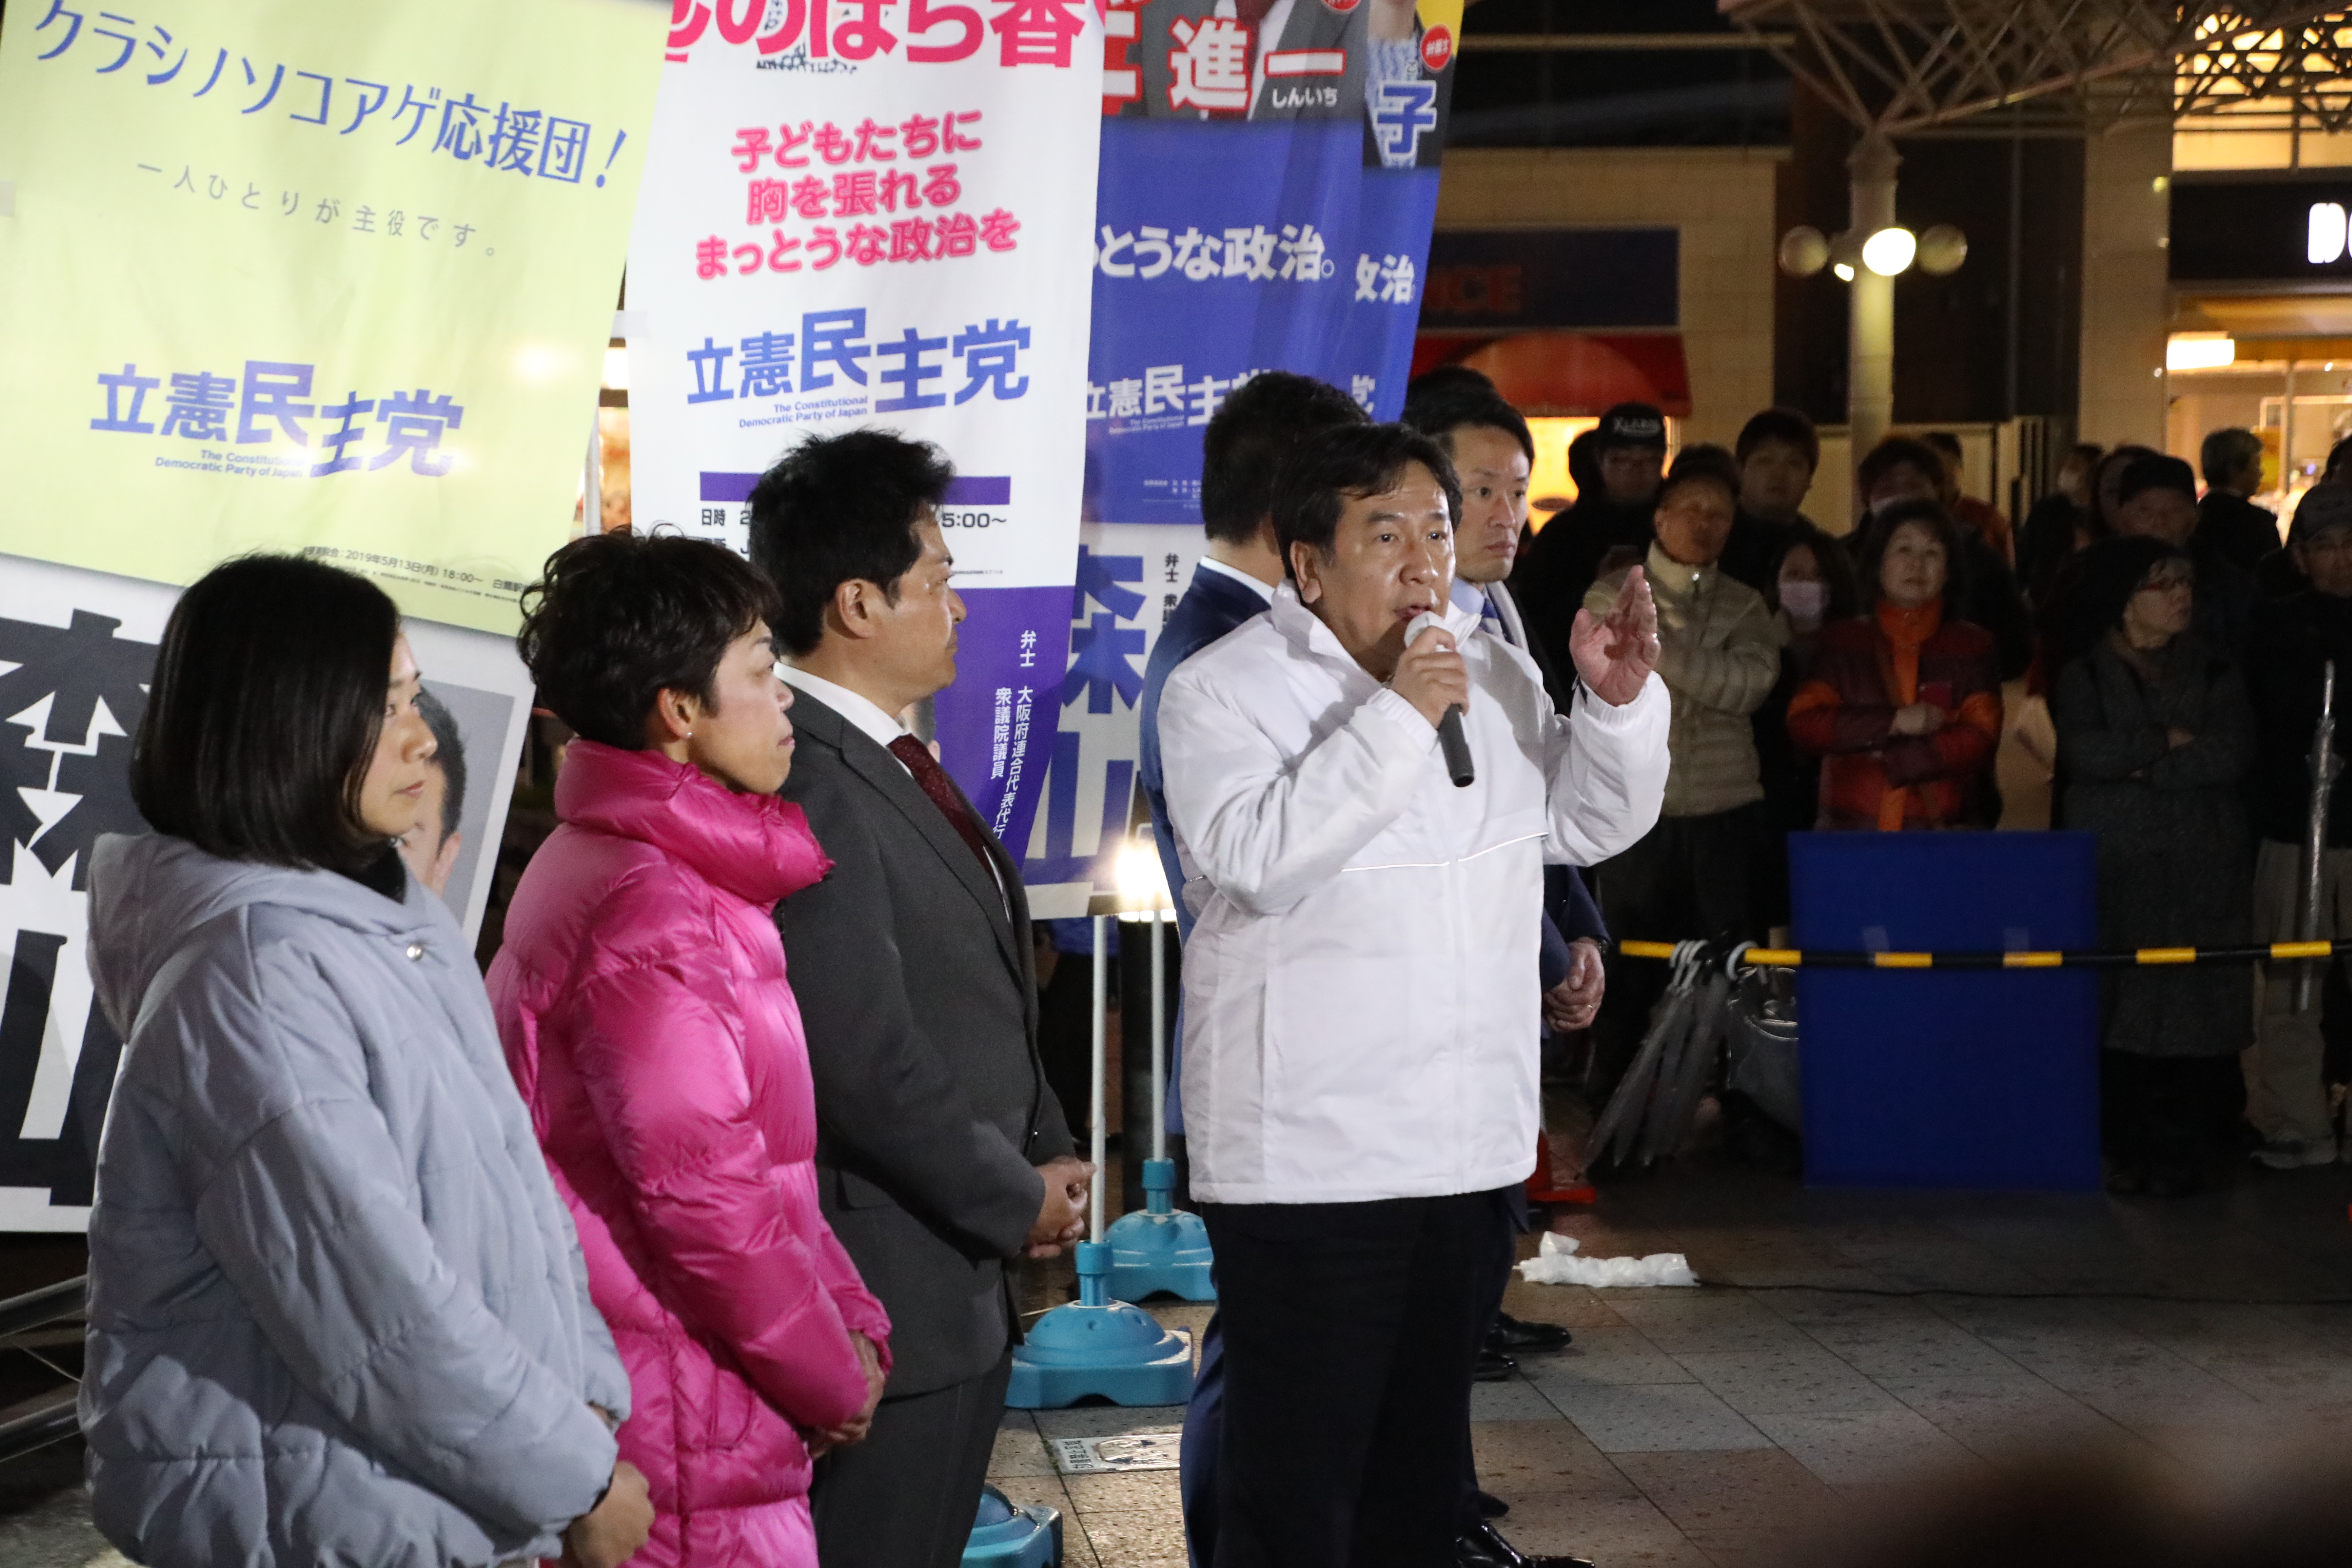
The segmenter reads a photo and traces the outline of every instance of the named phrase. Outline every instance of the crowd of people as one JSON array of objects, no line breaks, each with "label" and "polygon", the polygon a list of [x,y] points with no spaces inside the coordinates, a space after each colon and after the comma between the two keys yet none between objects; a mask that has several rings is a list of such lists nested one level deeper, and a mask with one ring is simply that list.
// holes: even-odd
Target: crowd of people
[{"label": "crowd of people", "polygon": [[[382,590],[315,560],[259,554],[222,564],[183,595],[166,629],[131,767],[149,835],[104,840],[91,870],[91,973],[127,1053],[99,1163],[82,1413],[97,1521],[140,1563],[949,1567],[963,1556],[1019,1339],[1010,1271],[1076,1242],[1092,1180],[1038,1052],[1039,950],[1019,868],[908,720],[954,680],[961,602],[937,515],[954,472],[935,448],[871,428],[802,440],[752,490],[750,560],[681,535],[607,532],[566,544],[525,595],[519,646],[544,706],[575,731],[554,790],[559,826],[523,872],[485,983],[442,899],[464,823],[465,759]],[[1590,1030],[1598,1078],[1623,1070],[1657,976],[1605,962],[1611,934],[1754,940],[1788,919],[1787,832],[1990,827],[2005,682],[2051,694],[2062,821],[2098,834],[2104,931],[2117,946],[2293,935],[2307,751],[2326,661],[2352,658],[2352,484],[2314,489],[2280,547],[2244,431],[2206,443],[2206,487],[2161,454],[2075,452],[2061,493],[2019,528],[1960,492],[1956,452],[1895,437],[1861,460],[1862,526],[1833,539],[1803,515],[1821,447],[1801,415],[1759,413],[1731,448],[1669,446],[1658,409],[1613,408],[1577,451],[1578,501],[1530,532],[1531,430],[1484,378],[1456,368],[1415,382],[1401,424],[1376,425],[1336,388],[1282,372],[1252,377],[1208,425],[1201,495],[1209,548],[1151,654],[1141,704],[1141,779],[1185,942],[1178,1084],[1192,1195],[1216,1247],[1219,1292],[1182,1447],[1187,1542],[1197,1568],[1518,1567],[1470,1450],[1472,1381],[1568,1334],[1501,1312],[1540,1114],[1540,1041]],[[2120,1189],[2182,1191],[2236,1150],[2249,1113],[2272,1166],[2335,1159],[2319,1016],[2285,974],[2184,968],[2119,975],[2105,1008],[2108,1158]],[[2352,803],[2329,820],[2325,935],[2352,919]]]},{"label": "crowd of people", "polygon": [[[1664,467],[1664,424],[1654,408],[1626,405],[1598,422],[1579,500],[1538,531],[1513,582],[1540,641],[1580,605],[1605,608],[1629,562],[1641,560],[1660,609],[1662,676],[1674,699],[1670,772],[1661,821],[1633,849],[1591,869],[1608,927],[1669,940],[1765,941],[1788,921],[1785,836],[1793,830],[1947,830],[1994,827],[2003,812],[1994,761],[2017,701],[2045,698],[2055,734],[2052,824],[2097,835],[2102,942],[2110,948],[2227,946],[2299,935],[2301,858],[2325,667],[2352,675],[2352,440],[2338,447],[2283,539],[2276,515],[2250,499],[2263,489],[2262,439],[2243,428],[2213,432],[2200,452],[2204,489],[2187,462],[2142,447],[2074,447],[2021,529],[1962,489],[1957,443],[1893,437],[1856,464],[1857,527],[1832,540],[1802,515],[1820,451],[1810,423],[1785,409],[1758,414],[1731,451],[1691,446]],[[2328,1163],[2339,1156],[2324,1067],[2326,1018],[2292,964],[2122,971],[2104,983],[2103,1138],[2111,1189],[2170,1195],[2197,1190],[2248,1152],[2273,1169]],[[1664,977],[1654,963],[1612,966],[1583,1079],[1604,1097],[1630,1062]],[[2329,816],[2320,937],[2344,930],[2351,810],[2339,801]]]}]

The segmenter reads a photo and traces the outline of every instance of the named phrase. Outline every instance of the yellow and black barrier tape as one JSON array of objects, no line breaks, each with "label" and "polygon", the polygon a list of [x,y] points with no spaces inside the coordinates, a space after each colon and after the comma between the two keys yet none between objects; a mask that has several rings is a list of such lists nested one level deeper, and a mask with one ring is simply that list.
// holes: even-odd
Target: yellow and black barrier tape
[{"label": "yellow and black barrier tape", "polygon": [[[2298,942],[2205,948],[2175,946],[2117,950],[1958,952],[1953,952],[1824,951],[1748,947],[1737,954],[1737,963],[1754,967],[1874,969],[2050,969],[2066,967],[2125,967],[2312,960],[2352,954],[2352,940]],[[1666,960],[1674,958],[1679,943],[1629,941],[1618,944],[1620,952],[1630,957]]]}]

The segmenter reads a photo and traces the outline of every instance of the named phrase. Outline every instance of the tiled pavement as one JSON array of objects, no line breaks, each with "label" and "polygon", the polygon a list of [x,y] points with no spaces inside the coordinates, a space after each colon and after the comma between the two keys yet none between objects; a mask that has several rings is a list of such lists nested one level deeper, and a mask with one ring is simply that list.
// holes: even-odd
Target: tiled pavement
[{"label": "tiled pavement", "polygon": [[[2226,1192],[2177,1204],[2081,1196],[1815,1192],[1696,1156],[1654,1176],[1607,1188],[1599,1205],[1559,1219],[1590,1256],[1685,1251],[1707,1286],[1698,1290],[1605,1291],[1512,1285],[1509,1310],[1575,1330],[1570,1352],[1526,1361],[1522,1378],[1477,1389],[1475,1443],[1486,1485],[1513,1505],[1504,1528],[1524,1550],[1589,1555],[1605,1568],[1760,1568],[1794,1542],[1916,1490],[1927,1477],[2026,1459],[2053,1447],[2092,1441],[2178,1469],[2259,1467],[2273,1447],[2342,1446],[2352,1411],[2352,1168],[2250,1178]],[[1173,1472],[1062,1479],[1043,1438],[1175,1426],[1181,1410],[1092,1408],[1010,1415],[996,1447],[995,1479],[1014,1498],[1062,1508],[1072,1568],[1175,1568],[1183,1556]],[[0,1568],[122,1568],[90,1530],[69,1447],[0,1470]],[[1198,1329],[1206,1308],[1155,1307],[1168,1321]],[[1030,1279],[1033,1307],[1068,1277]]]},{"label": "tiled pavement", "polygon": [[[2167,1203],[2084,1195],[1817,1192],[1703,1160],[1606,1190],[1599,1205],[1557,1220],[1592,1256],[1684,1251],[1707,1286],[1696,1290],[1599,1290],[1512,1284],[1508,1310],[1573,1329],[1570,1351],[1525,1361],[1521,1378],[1476,1390],[1475,1436],[1482,1479],[1513,1507],[1502,1528],[1522,1550],[1590,1556],[1605,1568],[1747,1568],[1935,1479],[2095,1443],[2180,1472],[2256,1467],[2315,1433],[2337,1447],[2352,1427],[2352,1169],[2258,1177],[2200,1199]],[[1174,1472],[1067,1479],[1055,1475],[1045,1437],[1174,1427],[1181,1410],[1092,1408],[1009,1415],[996,1450],[995,1480],[1014,1499],[1064,1510],[1068,1563],[1082,1568],[1174,1568],[1183,1561]],[[1166,1321],[1196,1326],[1203,1308],[1154,1307]]]}]

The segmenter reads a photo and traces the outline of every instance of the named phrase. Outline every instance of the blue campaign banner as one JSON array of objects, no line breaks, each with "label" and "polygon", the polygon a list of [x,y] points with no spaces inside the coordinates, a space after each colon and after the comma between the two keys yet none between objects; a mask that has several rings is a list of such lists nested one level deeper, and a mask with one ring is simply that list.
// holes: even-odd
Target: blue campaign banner
[{"label": "blue campaign banner", "polygon": [[1032,750],[1046,772],[1042,810],[1021,845],[1034,911],[1049,918],[1084,913],[1089,894],[1115,889],[1118,852],[1134,818],[1141,676],[1151,641],[1190,580],[1202,543],[1198,504],[1203,429],[1228,396],[1255,374],[1274,369],[1317,376],[1349,394],[1377,419],[1397,417],[1410,372],[1434,216],[1458,7],[1393,0],[1279,0],[1254,23],[1216,16],[1208,0],[1152,0],[1110,6],[1096,217],[1082,545],[1068,607],[1069,655],[1050,746]]},{"label": "blue campaign banner", "polygon": [[1202,429],[1231,390],[1258,370],[1281,369],[1316,376],[1351,393],[1377,418],[1395,417],[1409,372],[1439,180],[1437,169],[1364,167],[1364,127],[1344,120],[1207,126],[1164,120],[1118,120],[1104,124],[1088,395],[1087,519],[1114,523],[1197,522]]}]

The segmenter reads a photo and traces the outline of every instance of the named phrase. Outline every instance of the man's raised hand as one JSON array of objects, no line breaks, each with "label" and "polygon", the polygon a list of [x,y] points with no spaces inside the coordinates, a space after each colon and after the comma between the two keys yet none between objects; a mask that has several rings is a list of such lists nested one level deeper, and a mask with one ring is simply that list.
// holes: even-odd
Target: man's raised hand
[{"label": "man's raised hand", "polygon": [[1657,662],[1660,649],[1656,605],[1642,567],[1631,568],[1613,607],[1605,617],[1596,617],[1588,610],[1579,609],[1571,634],[1571,654],[1580,678],[1589,689],[1612,706],[1623,706],[1638,696]]}]

